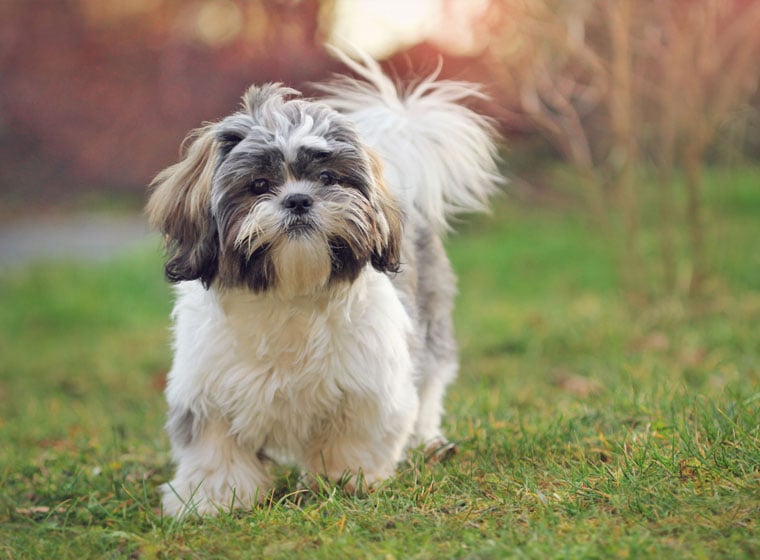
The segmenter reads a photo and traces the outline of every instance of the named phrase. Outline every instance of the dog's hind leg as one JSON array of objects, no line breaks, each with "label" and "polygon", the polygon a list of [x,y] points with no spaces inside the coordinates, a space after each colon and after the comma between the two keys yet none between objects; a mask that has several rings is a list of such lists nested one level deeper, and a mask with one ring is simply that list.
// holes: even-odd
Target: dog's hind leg
[{"label": "dog's hind leg", "polygon": [[412,447],[423,446],[427,455],[433,459],[441,459],[453,452],[456,446],[449,443],[440,429],[446,388],[455,379],[458,369],[458,355],[452,316],[454,303],[456,280],[440,239],[428,229],[419,228],[416,233],[415,245],[418,273],[416,296],[417,306],[416,313],[419,336],[415,352],[418,371],[417,387],[420,405],[412,440]]},{"label": "dog's hind leg", "polygon": [[429,372],[418,389],[420,401],[419,413],[415,427],[413,441],[415,446],[423,446],[426,456],[432,460],[443,460],[456,451],[456,445],[448,441],[441,431],[441,422],[443,411],[443,402],[447,385],[456,375],[457,364],[453,363],[437,365],[435,373]]}]

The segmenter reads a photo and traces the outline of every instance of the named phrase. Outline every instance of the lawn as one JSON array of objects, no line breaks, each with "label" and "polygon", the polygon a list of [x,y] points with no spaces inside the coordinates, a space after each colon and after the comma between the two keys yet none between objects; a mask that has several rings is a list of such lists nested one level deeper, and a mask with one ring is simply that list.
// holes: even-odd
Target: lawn
[{"label": "lawn", "polygon": [[573,205],[534,206],[506,196],[497,201],[492,216],[468,220],[447,244],[461,283],[456,319],[461,349],[461,375],[447,397],[446,432],[459,443],[460,453],[443,464],[427,464],[416,454],[399,467],[398,476],[363,498],[329,488],[299,492],[288,469],[282,469],[278,490],[270,502],[252,512],[178,523],[161,515],[157,487],[171,475],[164,421],[163,382],[170,362],[169,335],[170,290],[162,279],[160,251],[155,245],[105,263],[36,265],[0,275],[0,558],[613,558],[760,558],[760,194],[758,169],[708,173],[711,261],[715,274],[707,299],[695,306],[673,297],[635,306],[621,296],[611,243],[587,226]]}]

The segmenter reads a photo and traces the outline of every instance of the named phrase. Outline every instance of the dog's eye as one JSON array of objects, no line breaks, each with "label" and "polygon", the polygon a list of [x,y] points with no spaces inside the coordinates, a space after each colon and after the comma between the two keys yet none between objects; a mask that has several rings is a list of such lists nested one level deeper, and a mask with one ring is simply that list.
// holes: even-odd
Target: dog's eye
[{"label": "dog's eye", "polygon": [[333,173],[326,171],[319,174],[319,180],[324,186],[328,186],[333,185],[338,181],[337,176]]},{"label": "dog's eye", "polygon": [[261,194],[269,191],[271,184],[269,180],[264,178],[258,178],[253,180],[250,186],[251,190],[256,194]]}]

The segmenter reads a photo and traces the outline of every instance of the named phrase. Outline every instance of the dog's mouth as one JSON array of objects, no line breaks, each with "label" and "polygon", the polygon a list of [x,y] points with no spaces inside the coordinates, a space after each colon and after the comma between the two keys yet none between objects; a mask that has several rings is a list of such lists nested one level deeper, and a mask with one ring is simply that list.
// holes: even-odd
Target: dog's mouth
[{"label": "dog's mouth", "polygon": [[303,218],[299,218],[290,221],[286,226],[285,231],[290,236],[298,236],[305,235],[309,233],[315,229],[314,224],[310,220]]}]

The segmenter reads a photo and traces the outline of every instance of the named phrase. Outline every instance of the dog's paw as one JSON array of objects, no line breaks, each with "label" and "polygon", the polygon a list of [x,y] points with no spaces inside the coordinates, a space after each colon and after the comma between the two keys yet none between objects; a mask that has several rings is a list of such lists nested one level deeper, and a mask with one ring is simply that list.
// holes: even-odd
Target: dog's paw
[{"label": "dog's paw", "polygon": [[242,493],[230,487],[211,492],[205,483],[193,487],[184,484],[184,491],[182,485],[176,485],[176,481],[161,486],[163,511],[165,515],[177,518],[183,518],[189,515],[202,516],[213,516],[225,512],[230,512],[234,510],[249,510],[254,508],[261,500],[257,493],[247,492]]},{"label": "dog's paw", "polygon": [[176,486],[176,480],[175,482],[163,484],[160,489],[162,496],[162,505],[164,515],[177,518],[183,518],[189,515],[197,515],[201,516],[216,515],[219,511],[219,506],[212,503],[202,491],[200,486],[194,489],[186,489],[183,491]]},{"label": "dog's paw", "polygon": [[426,461],[433,463],[441,463],[448,460],[453,456],[458,453],[459,449],[456,443],[443,439],[437,439],[425,446],[424,453]]},{"label": "dog's paw", "polygon": [[341,473],[335,472],[328,474],[317,474],[309,472],[303,472],[299,482],[299,487],[308,489],[316,494],[329,493],[337,490],[345,495],[351,496],[364,497],[372,493],[375,489],[377,485],[387,478],[387,476],[366,476],[361,470],[358,472],[353,472],[346,470]]}]

